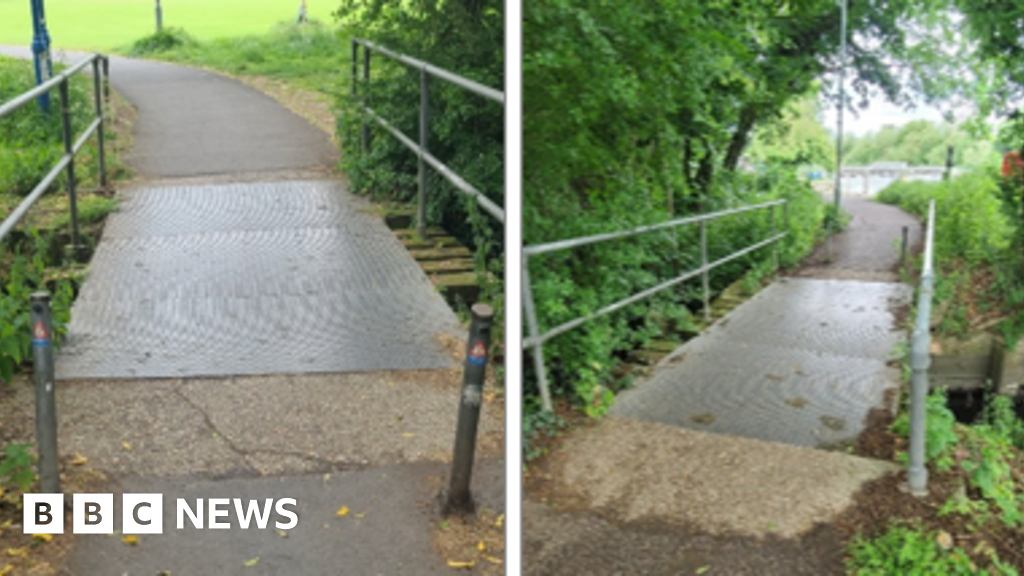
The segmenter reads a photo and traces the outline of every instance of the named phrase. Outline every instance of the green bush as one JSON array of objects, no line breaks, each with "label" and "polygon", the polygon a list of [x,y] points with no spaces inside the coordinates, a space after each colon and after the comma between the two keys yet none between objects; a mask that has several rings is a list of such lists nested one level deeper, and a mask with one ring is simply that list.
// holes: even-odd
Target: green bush
[{"label": "green bush", "polygon": [[[701,265],[699,226],[689,226],[675,231],[660,231],[530,258],[529,274],[541,332],[590,313]],[[552,392],[575,401],[592,415],[599,415],[609,408],[612,371],[623,353],[647,341],[661,329],[652,319],[659,317],[686,317],[701,305],[699,278],[610,314],[593,320],[544,344]],[[783,210],[776,209],[776,230],[789,232],[779,247],[779,262],[784,268],[798,263],[821,237],[825,204],[805,182],[798,181],[792,170],[769,169],[762,175],[736,174],[716,187],[704,201],[704,213],[785,198],[788,202],[788,227],[782,218]],[[552,195],[546,202],[552,216],[547,217],[535,207],[523,205],[538,229],[553,231],[557,240],[613,231],[669,220],[670,216],[664,208],[665,193],[655,180],[635,176],[622,184],[627,192],[592,195],[587,212],[571,209],[571,195]],[[707,224],[708,259],[712,262],[771,236],[771,216],[767,209],[729,217]],[[771,248],[763,248],[713,270],[710,275],[712,291],[720,291],[752,270],[763,275],[771,270]],[[524,384],[526,395],[537,395],[536,378],[528,361],[528,379]],[[523,230],[527,238],[540,236],[535,230]],[[565,206],[555,202],[565,198]]]},{"label": "green bush", "polygon": [[[24,106],[12,114],[0,120],[0,193],[26,196],[45,176],[63,154],[62,126],[58,91],[51,91],[51,108],[49,113],[45,113],[34,103]],[[36,84],[31,61],[0,56],[0,102],[6,102],[34,88]],[[70,83],[71,117],[73,132],[75,136],[90,123],[93,113],[91,80],[81,75],[76,75]],[[63,180],[59,178],[50,189],[54,189],[62,185]],[[57,65],[54,72],[59,72],[62,66]]]},{"label": "green bush", "polygon": [[[347,35],[364,38],[501,91],[504,84],[504,3],[492,0],[471,3],[431,2],[396,6],[377,0],[344,0],[336,14]],[[341,163],[353,191],[383,200],[414,203],[418,187],[418,156],[362,112],[362,97],[369,93],[373,111],[416,142],[419,138],[420,72],[375,52],[371,57],[371,82],[360,83],[357,94],[344,94],[337,100],[338,135],[344,152]],[[503,106],[437,78],[429,78],[429,152],[498,205],[504,205],[504,113]],[[503,325],[504,226],[428,166],[427,222],[441,226],[474,251],[479,281],[484,289],[481,299],[495,305],[495,328]],[[360,131],[364,118],[369,125],[370,145],[364,150]],[[340,81],[349,88],[351,63],[347,58]],[[493,337],[499,341],[504,338],[499,330]]]},{"label": "green bush", "polygon": [[903,576],[962,575],[989,574],[976,568],[962,548],[956,547],[946,551],[939,542],[938,533],[926,532],[919,527],[893,523],[882,535],[869,539],[858,536],[850,543],[847,567],[851,574],[862,576],[884,576],[899,575]]},{"label": "green bush", "polygon": [[196,44],[195,40],[183,29],[175,27],[168,27],[135,41],[129,51],[129,55],[138,57],[162,53],[181,47],[192,46]]},{"label": "green bush", "polygon": [[[934,264],[937,272],[936,303],[947,301],[952,303],[938,328],[942,334],[960,336],[965,335],[971,329],[964,304],[969,294],[979,300],[980,305],[998,311],[1003,320],[998,326],[1009,346],[1013,346],[1024,331],[1024,254],[1019,248],[1024,232],[1021,221],[1013,217],[1016,207],[1012,201],[1015,196],[1004,193],[1007,184],[992,171],[979,171],[945,182],[899,182],[889,186],[878,195],[879,200],[896,205],[923,218],[927,216],[929,200],[936,200],[934,232]],[[992,276],[991,285],[979,291],[973,286],[978,279]]]}]

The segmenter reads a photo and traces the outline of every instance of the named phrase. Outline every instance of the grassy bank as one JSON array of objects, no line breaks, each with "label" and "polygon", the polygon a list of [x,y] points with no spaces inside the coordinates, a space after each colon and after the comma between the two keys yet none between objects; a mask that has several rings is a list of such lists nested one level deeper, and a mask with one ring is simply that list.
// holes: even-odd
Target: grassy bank
[{"label": "grassy bank", "polygon": [[[46,13],[48,28],[55,50],[109,50],[126,44],[155,31],[155,2],[134,0],[46,0]],[[294,21],[300,4],[300,0],[223,0],[216,2],[197,0],[176,0],[163,3],[163,25],[184,28],[197,39],[206,41],[218,38],[260,34],[282,21]],[[0,0],[0,44],[25,46],[31,41],[32,29],[30,3],[24,0]],[[308,13],[311,18],[328,21],[338,3],[309,0]]]},{"label": "grassy bank", "polygon": [[[77,282],[84,272],[83,268],[65,257],[64,246],[69,243],[69,215],[66,180],[63,174],[31,208],[20,226],[10,232],[0,246],[0,379],[8,382],[21,363],[30,357],[31,336],[28,327],[28,295],[44,287],[54,293],[54,317],[58,334],[62,333]],[[0,120],[0,216],[6,217],[44,177],[64,153],[58,101],[56,97],[48,114],[33,103]],[[79,222],[86,244],[93,244],[103,220],[116,204],[106,191],[98,190],[97,155],[95,139],[91,139],[76,158]],[[0,57],[0,102],[5,102],[33,87],[35,82],[30,61]],[[92,83],[85,76],[76,76],[70,84],[71,120],[73,134],[77,137],[92,119]],[[108,176],[114,178],[124,173],[120,167],[118,137],[108,122],[106,131]]]},{"label": "grassy bank", "polygon": [[213,69],[235,75],[264,76],[293,83],[302,88],[334,96],[349,85],[351,74],[351,54],[348,36],[326,25],[316,22],[299,25],[285,22],[277,24],[262,33],[210,40],[203,40],[189,28],[170,28],[159,34],[152,34],[118,46],[117,51],[132,56],[157,59]]},{"label": "grassy bank", "polygon": [[960,337],[992,329],[1012,347],[1024,333],[1024,255],[1020,250],[1020,242],[1024,235],[1024,223],[1020,218],[1019,193],[1021,183],[1002,180],[994,171],[968,174],[947,182],[899,182],[883,190],[878,200],[896,205],[922,218],[926,217],[930,200],[936,200],[935,244],[936,302],[937,331],[940,335]]}]

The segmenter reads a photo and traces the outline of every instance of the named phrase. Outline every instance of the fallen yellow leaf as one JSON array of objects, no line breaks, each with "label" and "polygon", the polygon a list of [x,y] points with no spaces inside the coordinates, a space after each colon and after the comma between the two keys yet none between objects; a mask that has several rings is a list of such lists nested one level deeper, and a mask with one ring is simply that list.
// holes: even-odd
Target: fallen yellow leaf
[{"label": "fallen yellow leaf", "polygon": [[283,538],[288,538],[288,532],[279,529],[275,529],[279,536]]},{"label": "fallen yellow leaf", "polygon": [[245,562],[244,561],[244,566],[247,567],[252,567],[258,564],[260,557],[258,556],[254,558]]},{"label": "fallen yellow leaf", "polygon": [[52,541],[53,537],[51,534],[32,534],[33,538],[44,542],[48,542]]},{"label": "fallen yellow leaf", "polygon": [[[9,528],[12,524],[13,520],[12,519],[8,519],[2,523],[0,523],[0,529],[5,529]],[[1,493],[0,493],[1,496],[3,494]]]},{"label": "fallen yellow leaf", "polygon": [[356,518],[364,518],[366,515],[366,513],[357,513],[353,515]]},{"label": "fallen yellow leaf", "polygon": [[131,444],[126,441],[122,441],[121,446],[122,444],[123,449],[128,450],[132,450],[132,448]]},{"label": "fallen yellow leaf", "polygon": [[402,436],[406,438],[413,438],[417,435],[415,433],[411,433],[405,432],[407,433],[402,433]]},{"label": "fallen yellow leaf", "polygon": [[477,548],[479,551],[483,551],[486,549],[486,545],[484,541],[480,540],[477,546]]},{"label": "fallen yellow leaf", "polygon": [[8,564],[2,569],[0,569],[0,576],[5,576],[10,573],[13,569],[13,566]]},{"label": "fallen yellow leaf", "polygon": [[487,555],[484,555],[484,558],[488,561],[494,564],[501,564],[503,563],[502,559],[495,557]]},{"label": "fallen yellow leaf", "polygon": [[78,466],[85,464],[88,460],[87,458],[78,453],[76,453],[70,464]]},{"label": "fallen yellow leaf", "polygon": [[499,515],[494,524],[495,527],[500,528],[502,527],[504,516],[504,514],[500,514],[502,515]]},{"label": "fallen yellow leaf", "polygon": [[7,556],[12,557],[22,557],[27,556],[27,548],[8,548],[6,551]]},{"label": "fallen yellow leaf", "polygon": [[347,506],[343,506],[337,511],[336,516],[341,517],[343,517],[349,514],[349,509]]},{"label": "fallen yellow leaf", "polygon": [[447,566],[454,569],[469,569],[475,567],[475,561],[459,561],[447,560]]},{"label": "fallen yellow leaf", "polygon": [[137,537],[133,535],[128,535],[130,536],[125,536],[121,539],[124,544],[131,545],[137,545],[139,541]]}]

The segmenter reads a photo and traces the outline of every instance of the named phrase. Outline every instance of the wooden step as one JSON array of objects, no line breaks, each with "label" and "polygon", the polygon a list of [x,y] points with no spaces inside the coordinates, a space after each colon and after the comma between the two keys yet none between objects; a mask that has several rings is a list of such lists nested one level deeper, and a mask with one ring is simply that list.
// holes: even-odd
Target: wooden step
[{"label": "wooden step", "polygon": [[440,290],[443,296],[450,306],[456,308],[460,302],[465,305],[475,304],[481,292],[474,271],[449,274],[436,273],[428,275],[431,280]]},{"label": "wooden step", "polygon": [[468,272],[472,273],[474,270],[474,264],[472,259],[456,259],[433,261],[424,261],[420,262],[420,266],[428,275],[436,273],[443,274],[448,274],[464,272]]},{"label": "wooden step", "polygon": [[425,262],[461,258],[472,258],[473,254],[466,248],[461,245],[456,247],[442,248],[432,248],[413,250],[409,251],[413,258],[419,262]]}]

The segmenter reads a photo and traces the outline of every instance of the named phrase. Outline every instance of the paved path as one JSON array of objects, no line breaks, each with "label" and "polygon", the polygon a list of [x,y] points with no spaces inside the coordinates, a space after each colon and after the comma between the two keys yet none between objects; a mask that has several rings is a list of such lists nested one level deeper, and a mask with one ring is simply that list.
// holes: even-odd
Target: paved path
[{"label": "paved path", "polygon": [[912,287],[898,283],[873,281],[881,278],[894,279],[900,251],[893,241],[900,238],[904,224],[918,230],[916,220],[895,208],[856,198],[844,204],[853,217],[850,227],[835,238],[833,264],[826,265],[816,262],[800,271],[801,278],[785,278],[761,291],[702,334],[665,358],[647,381],[621,394],[611,412],[619,416],[701,430],[806,446],[830,446],[857,438],[869,410],[883,405],[884,390],[899,385],[899,371],[887,365],[895,349],[907,335],[895,325],[893,311],[909,302]]},{"label": "paved path", "polygon": [[[387,574],[438,574],[450,571],[431,543],[437,490],[446,482],[459,400],[460,370],[437,335],[465,336],[455,317],[411,257],[362,200],[349,194],[333,172],[337,154],[326,135],[254,89],[215,74],[166,64],[112,58],[111,79],[116,89],[139,109],[131,165],[143,182],[119,193],[122,208],[109,218],[72,315],[68,340],[57,359],[59,440],[62,456],[83,455],[89,462],[76,471],[99,471],[108,479],[98,492],[148,492],[164,494],[165,534],[139,537],[139,546],[128,546],[110,535],[78,536],[64,573],[73,574]],[[274,530],[176,530],[174,499],[218,496],[248,499],[292,497],[298,500],[299,526],[284,538]],[[486,399],[472,493],[481,507],[503,511],[502,412]],[[0,405],[6,421],[32,422],[32,388],[23,384]],[[0,47],[0,53],[27,56],[25,49]],[[342,519],[334,513],[344,505],[352,512]],[[28,425],[21,436],[32,441]]]},{"label": "paved path", "polygon": [[[349,194],[337,179],[325,180],[339,156],[328,136],[262,93],[233,80],[205,71],[156,62],[111,58],[111,82],[139,111],[129,163],[144,182],[121,193],[121,210],[110,216],[80,295],[74,304],[67,342],[57,361],[57,376],[63,379],[203,376],[444,368],[453,363],[436,336],[458,335],[457,320],[421,269],[365,202]],[[7,49],[5,53],[26,54],[25,50]]]}]

